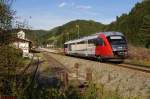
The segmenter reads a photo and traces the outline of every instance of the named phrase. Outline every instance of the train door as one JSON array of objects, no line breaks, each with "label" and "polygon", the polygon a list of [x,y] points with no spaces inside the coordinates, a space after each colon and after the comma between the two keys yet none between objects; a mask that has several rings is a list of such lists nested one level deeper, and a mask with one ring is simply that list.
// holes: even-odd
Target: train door
[{"label": "train door", "polygon": [[88,39],[87,50],[87,55],[90,56],[95,56],[95,40],[94,39],[90,39],[89,41]]},{"label": "train door", "polygon": [[64,44],[64,51],[67,55],[68,53],[68,45],[66,44]]},{"label": "train door", "polygon": [[96,40],[96,55],[105,56],[105,51],[108,49],[105,48],[105,44],[104,40],[100,37],[99,36]]},{"label": "train door", "polygon": [[98,56],[105,57],[109,57],[113,55],[113,53],[109,43],[106,37],[104,37],[106,36],[102,34],[97,38],[96,43],[96,55]]}]

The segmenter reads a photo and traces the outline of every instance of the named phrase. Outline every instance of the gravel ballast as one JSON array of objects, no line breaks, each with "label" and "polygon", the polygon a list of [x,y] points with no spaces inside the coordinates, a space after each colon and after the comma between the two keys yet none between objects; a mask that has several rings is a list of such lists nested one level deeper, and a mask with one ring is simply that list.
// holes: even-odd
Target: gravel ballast
[{"label": "gravel ballast", "polygon": [[50,53],[49,55],[50,55],[58,61],[65,65],[68,69],[72,69],[74,68],[74,64],[77,63],[79,64],[79,73],[83,74],[87,71],[86,70],[90,68],[93,72],[93,81],[104,85],[104,88],[115,91],[119,92],[122,95],[127,97],[129,96],[138,97],[142,97],[142,99],[150,99],[150,73],[146,73],[141,71],[135,70],[130,69],[116,66],[114,65],[103,63],[97,62],[95,61],[82,59],[68,56],[66,56],[55,54]]}]

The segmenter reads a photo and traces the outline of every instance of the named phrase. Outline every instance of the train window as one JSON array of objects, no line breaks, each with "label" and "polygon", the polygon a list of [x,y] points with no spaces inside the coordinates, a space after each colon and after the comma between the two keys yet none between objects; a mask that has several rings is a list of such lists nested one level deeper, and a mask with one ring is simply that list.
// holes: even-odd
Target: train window
[{"label": "train window", "polygon": [[86,42],[82,41],[80,42],[76,43],[78,44],[84,44]]},{"label": "train window", "polygon": [[97,38],[96,41],[96,46],[104,46],[105,44],[102,38]]},{"label": "train window", "polygon": [[126,44],[126,41],[124,37],[120,36],[110,36],[112,37],[107,37],[107,38],[111,45]]},{"label": "train window", "polygon": [[88,41],[88,46],[94,46],[95,44],[95,40],[93,39],[89,40]]},{"label": "train window", "polygon": [[111,36],[110,39],[122,39],[122,37],[120,36]]},{"label": "train window", "polygon": [[95,44],[94,39],[90,39],[92,40],[88,40],[88,44],[94,44],[94,42]]},{"label": "train window", "polygon": [[66,45],[65,43],[64,48],[67,48],[67,44]]}]

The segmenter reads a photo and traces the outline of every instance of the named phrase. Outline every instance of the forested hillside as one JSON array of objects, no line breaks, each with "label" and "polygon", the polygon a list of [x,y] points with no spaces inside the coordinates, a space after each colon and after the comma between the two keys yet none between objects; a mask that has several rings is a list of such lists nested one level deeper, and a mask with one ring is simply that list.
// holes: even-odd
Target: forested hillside
[{"label": "forested hillside", "polygon": [[31,42],[33,42],[35,46],[41,45],[41,43],[43,39],[41,38],[42,36],[47,34],[48,32],[49,34],[49,31],[43,30],[24,30],[26,34],[26,37],[31,40],[33,41]]},{"label": "forested hillside", "polygon": [[35,45],[38,45],[50,43],[54,43],[58,45],[58,46],[62,46],[64,42],[69,40],[76,39],[78,38],[78,34],[80,38],[81,37],[92,34],[97,32],[106,31],[116,31],[123,32],[127,38],[129,43],[134,45],[139,46],[149,47],[150,45],[150,0],[145,0],[141,2],[136,4],[131,10],[128,14],[124,13],[120,16],[117,16],[115,21],[107,25],[101,24],[103,23],[96,22],[92,20],[75,20],[65,24],[61,26],[59,26],[53,29],[48,31],[40,30],[24,30],[26,33],[27,38],[32,40]]},{"label": "forested hillside", "polygon": [[58,46],[62,46],[63,43],[68,40],[72,40],[78,38],[78,34],[80,38],[81,37],[95,33],[101,31],[103,31],[104,27],[105,27],[105,25],[91,20],[74,20],[76,21],[72,21],[61,26],[55,28],[50,31],[49,34],[43,36],[44,40],[44,43],[52,42],[57,44]]},{"label": "forested hillside", "polygon": [[15,34],[21,30],[23,30],[25,32],[26,36],[27,39],[31,40],[34,46],[37,46],[41,44],[42,40],[42,38],[41,37],[49,33],[49,31],[41,30],[36,30],[22,29],[13,29],[12,32],[13,33]]},{"label": "forested hillside", "polygon": [[128,13],[130,14],[123,14],[119,17],[116,18],[116,21],[111,23],[110,25],[106,26],[105,31],[119,31],[124,33],[128,39],[129,42],[135,45],[145,45],[149,43],[150,41],[150,12],[150,0],[146,0],[141,3],[137,3],[133,9]]},{"label": "forested hillside", "polygon": [[148,45],[150,41],[150,0],[144,0],[143,2],[139,3],[138,2],[132,10],[127,14],[122,14],[122,15],[118,17],[117,15],[116,20],[108,25],[106,25],[90,20],[92,21],[82,20],[76,20],[55,28],[50,31],[49,32],[48,34],[43,36],[43,42],[45,43],[49,42],[53,42],[53,41],[58,44],[61,44],[68,40],[74,39],[78,37],[78,28],[79,30],[79,35],[80,37],[98,32],[103,31],[119,31],[124,33],[128,40],[128,42],[134,45],[147,46],[149,46]]}]

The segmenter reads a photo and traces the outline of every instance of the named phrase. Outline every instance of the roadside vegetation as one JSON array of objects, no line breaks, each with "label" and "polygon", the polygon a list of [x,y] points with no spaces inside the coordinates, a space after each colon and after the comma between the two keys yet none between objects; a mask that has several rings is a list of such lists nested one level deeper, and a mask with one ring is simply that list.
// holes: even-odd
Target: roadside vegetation
[{"label": "roadside vegetation", "polygon": [[14,11],[11,9],[13,1],[14,0],[0,0],[0,95],[11,95],[11,85],[14,81],[16,79],[17,71],[18,68],[22,68],[24,66],[28,64],[29,60],[22,57],[22,53],[23,54],[21,49],[16,49],[16,48],[12,46],[13,38],[15,38],[16,35],[12,33],[13,22],[15,11]]},{"label": "roadside vegetation", "polygon": [[128,52],[129,56],[125,61],[126,63],[135,64],[139,65],[150,66],[150,49],[145,48],[141,47],[137,47],[130,45],[129,46],[129,54]]},{"label": "roadside vegetation", "polygon": [[49,64],[47,60],[44,56],[43,53],[39,52],[40,53],[36,53],[34,54],[35,58],[39,58],[39,59],[41,62],[40,67],[40,71],[41,73],[48,74],[49,72]]}]

